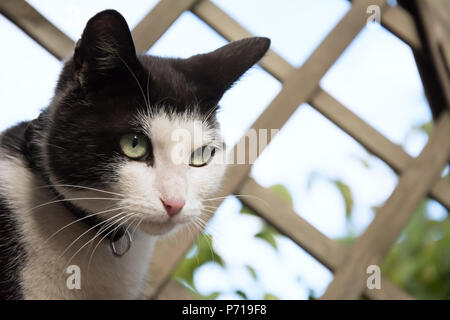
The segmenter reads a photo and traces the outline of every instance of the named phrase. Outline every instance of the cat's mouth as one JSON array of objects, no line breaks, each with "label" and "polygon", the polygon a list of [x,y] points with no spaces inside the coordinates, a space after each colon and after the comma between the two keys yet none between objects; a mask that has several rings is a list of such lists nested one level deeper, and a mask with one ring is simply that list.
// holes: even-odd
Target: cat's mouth
[{"label": "cat's mouth", "polygon": [[162,222],[160,221],[153,221],[149,219],[144,219],[146,220],[143,220],[139,228],[143,231],[149,234],[156,235],[162,235],[167,233],[171,231],[178,225],[180,225],[181,224],[171,220],[170,220]]},{"label": "cat's mouth", "polygon": [[137,221],[137,223],[133,223],[136,229],[138,229],[148,234],[155,235],[162,235],[167,233],[184,225],[192,223],[196,216],[199,209],[188,208],[184,208],[174,216],[168,215],[165,211],[147,207],[134,205],[133,207],[128,209],[135,215],[136,219],[132,219],[133,221]]}]

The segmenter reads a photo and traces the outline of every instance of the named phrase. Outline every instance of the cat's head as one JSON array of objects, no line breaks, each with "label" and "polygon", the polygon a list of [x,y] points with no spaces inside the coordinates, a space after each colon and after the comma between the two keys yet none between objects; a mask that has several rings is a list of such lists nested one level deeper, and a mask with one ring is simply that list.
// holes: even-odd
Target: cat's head
[{"label": "cat's head", "polygon": [[[76,47],[73,57],[66,63],[57,85],[55,96],[47,113],[48,123],[45,138],[43,157],[50,181],[61,194],[92,214],[103,211],[100,215],[125,224],[142,221],[140,228],[151,234],[164,234],[175,226],[189,222],[196,218],[203,207],[203,201],[217,189],[225,170],[224,157],[225,150],[216,117],[217,105],[222,96],[242,74],[257,62],[268,49],[270,42],[267,38],[250,38],[234,42],[207,54],[196,55],[187,59],[170,59],[136,54],[131,34],[123,17],[116,11],[106,10],[90,19]],[[80,198],[100,198],[96,199],[76,200]]]}]

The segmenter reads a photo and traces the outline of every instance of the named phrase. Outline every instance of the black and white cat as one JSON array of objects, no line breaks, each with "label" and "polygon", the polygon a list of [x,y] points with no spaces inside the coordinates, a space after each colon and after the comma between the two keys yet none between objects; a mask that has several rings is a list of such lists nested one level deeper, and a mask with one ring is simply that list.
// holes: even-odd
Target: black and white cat
[{"label": "black and white cat", "polygon": [[[196,55],[187,59],[170,59],[136,54],[130,31],[123,17],[117,11],[105,10],[90,19],[72,57],[65,64],[56,87],[52,102],[35,121],[21,123],[0,135],[0,299],[137,299],[142,293],[155,239],[199,218],[205,198],[219,187],[225,168],[223,160],[225,151],[216,117],[217,104],[226,90],[265,54],[271,42],[265,38],[249,38],[234,42],[207,54]],[[68,286],[68,266],[80,268],[80,288]]]}]

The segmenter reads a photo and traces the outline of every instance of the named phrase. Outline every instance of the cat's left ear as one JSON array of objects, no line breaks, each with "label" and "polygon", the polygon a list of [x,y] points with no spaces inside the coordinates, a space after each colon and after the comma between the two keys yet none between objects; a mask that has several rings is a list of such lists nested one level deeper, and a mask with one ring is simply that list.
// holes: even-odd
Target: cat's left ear
[{"label": "cat's left ear", "polygon": [[185,60],[181,60],[180,68],[186,74],[186,78],[193,82],[196,89],[196,96],[200,102],[210,108],[216,107],[223,94],[250,68],[262,58],[269,48],[270,44],[270,39],[261,37],[252,37],[233,42],[218,49],[210,53],[197,55]]},{"label": "cat's left ear", "polygon": [[137,62],[136,52],[129,28],[123,16],[118,12],[114,10],[106,10],[97,14],[89,20],[84,30],[81,38],[77,43],[74,54],[75,71],[83,73],[83,77],[87,76],[88,82],[90,78],[98,80],[98,77],[106,75],[120,68],[125,68],[126,64],[130,67]]}]

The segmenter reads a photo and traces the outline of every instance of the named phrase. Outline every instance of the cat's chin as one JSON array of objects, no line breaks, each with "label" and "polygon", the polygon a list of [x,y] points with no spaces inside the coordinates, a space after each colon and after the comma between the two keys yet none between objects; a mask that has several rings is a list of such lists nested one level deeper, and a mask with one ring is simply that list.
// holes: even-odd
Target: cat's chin
[{"label": "cat's chin", "polygon": [[170,233],[178,229],[178,227],[182,224],[171,221],[163,222],[161,222],[144,221],[140,224],[139,229],[142,231],[150,235],[165,235]]}]

